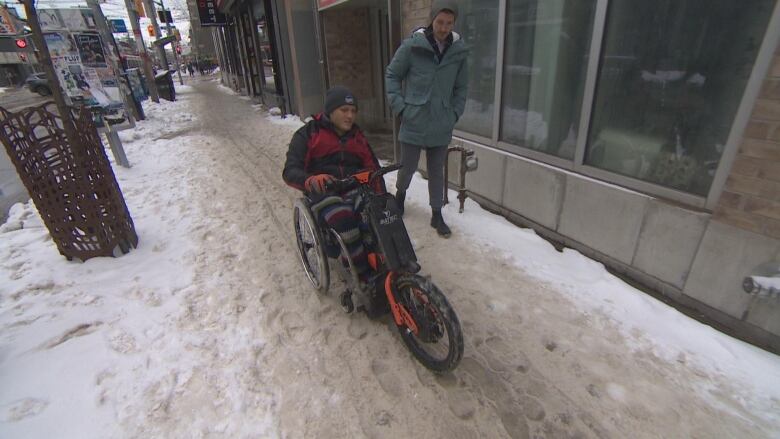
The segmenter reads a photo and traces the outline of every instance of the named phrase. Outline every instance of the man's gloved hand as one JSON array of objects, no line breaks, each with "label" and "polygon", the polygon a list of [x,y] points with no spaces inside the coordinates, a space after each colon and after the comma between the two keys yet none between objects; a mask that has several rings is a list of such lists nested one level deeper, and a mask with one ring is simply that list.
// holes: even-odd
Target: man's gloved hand
[{"label": "man's gloved hand", "polygon": [[307,178],[305,182],[304,186],[307,191],[311,193],[321,193],[325,192],[326,187],[327,183],[335,180],[334,176],[327,174],[320,174],[316,175],[313,175]]}]

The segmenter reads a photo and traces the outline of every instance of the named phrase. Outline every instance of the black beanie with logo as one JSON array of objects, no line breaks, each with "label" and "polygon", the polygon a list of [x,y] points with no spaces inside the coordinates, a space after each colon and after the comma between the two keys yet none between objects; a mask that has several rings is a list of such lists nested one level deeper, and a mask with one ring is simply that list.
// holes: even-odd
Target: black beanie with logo
[{"label": "black beanie with logo", "polygon": [[324,107],[325,114],[329,115],[338,108],[344,105],[354,105],[357,109],[357,100],[349,89],[343,86],[334,86],[326,92]]}]

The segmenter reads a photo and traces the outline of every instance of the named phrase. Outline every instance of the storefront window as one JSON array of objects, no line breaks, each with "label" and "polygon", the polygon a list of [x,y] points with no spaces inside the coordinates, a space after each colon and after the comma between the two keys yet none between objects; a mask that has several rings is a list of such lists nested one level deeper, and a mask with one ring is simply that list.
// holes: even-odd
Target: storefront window
[{"label": "storefront window", "polygon": [[610,1],[585,164],[705,197],[711,184],[773,9],[774,0],[619,0]]},{"label": "storefront window", "polygon": [[593,22],[596,0],[525,0],[507,2],[507,19],[502,91],[502,107],[500,139],[506,142],[568,159],[574,158]]},{"label": "storefront window", "polygon": [[486,137],[492,137],[495,88],[495,79],[497,52],[498,14],[498,0],[458,0],[459,14],[455,29],[463,38],[469,49],[468,65],[469,71],[468,96],[465,111],[456,125],[456,129]]}]

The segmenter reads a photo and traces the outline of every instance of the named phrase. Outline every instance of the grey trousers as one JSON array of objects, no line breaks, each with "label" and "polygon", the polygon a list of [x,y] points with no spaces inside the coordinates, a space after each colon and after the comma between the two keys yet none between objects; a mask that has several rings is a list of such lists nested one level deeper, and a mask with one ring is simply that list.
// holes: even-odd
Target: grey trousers
[{"label": "grey trousers", "polygon": [[[444,165],[447,155],[447,145],[443,146],[431,147],[425,149],[426,153],[426,163],[428,178],[429,204],[433,210],[439,210],[443,207],[444,175]],[[406,191],[410,184],[413,175],[417,169],[421,150],[424,147],[405,143],[401,143],[401,164],[404,166],[399,171],[396,184],[398,190]]]}]

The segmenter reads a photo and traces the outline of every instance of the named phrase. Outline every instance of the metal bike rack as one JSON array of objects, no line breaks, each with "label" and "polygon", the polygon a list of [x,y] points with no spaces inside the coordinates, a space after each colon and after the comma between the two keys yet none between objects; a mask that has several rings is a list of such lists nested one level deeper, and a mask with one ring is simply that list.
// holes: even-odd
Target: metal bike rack
[{"label": "metal bike rack", "polygon": [[464,204],[467,197],[465,183],[466,173],[478,169],[478,159],[475,154],[475,151],[459,146],[453,146],[448,148],[447,155],[444,166],[444,175],[445,181],[443,199],[443,205],[449,204],[448,195],[448,172],[449,154],[453,152],[460,152],[460,162],[459,183],[457,189],[459,193],[458,197],[459,203],[459,213],[463,213],[464,209]]}]

